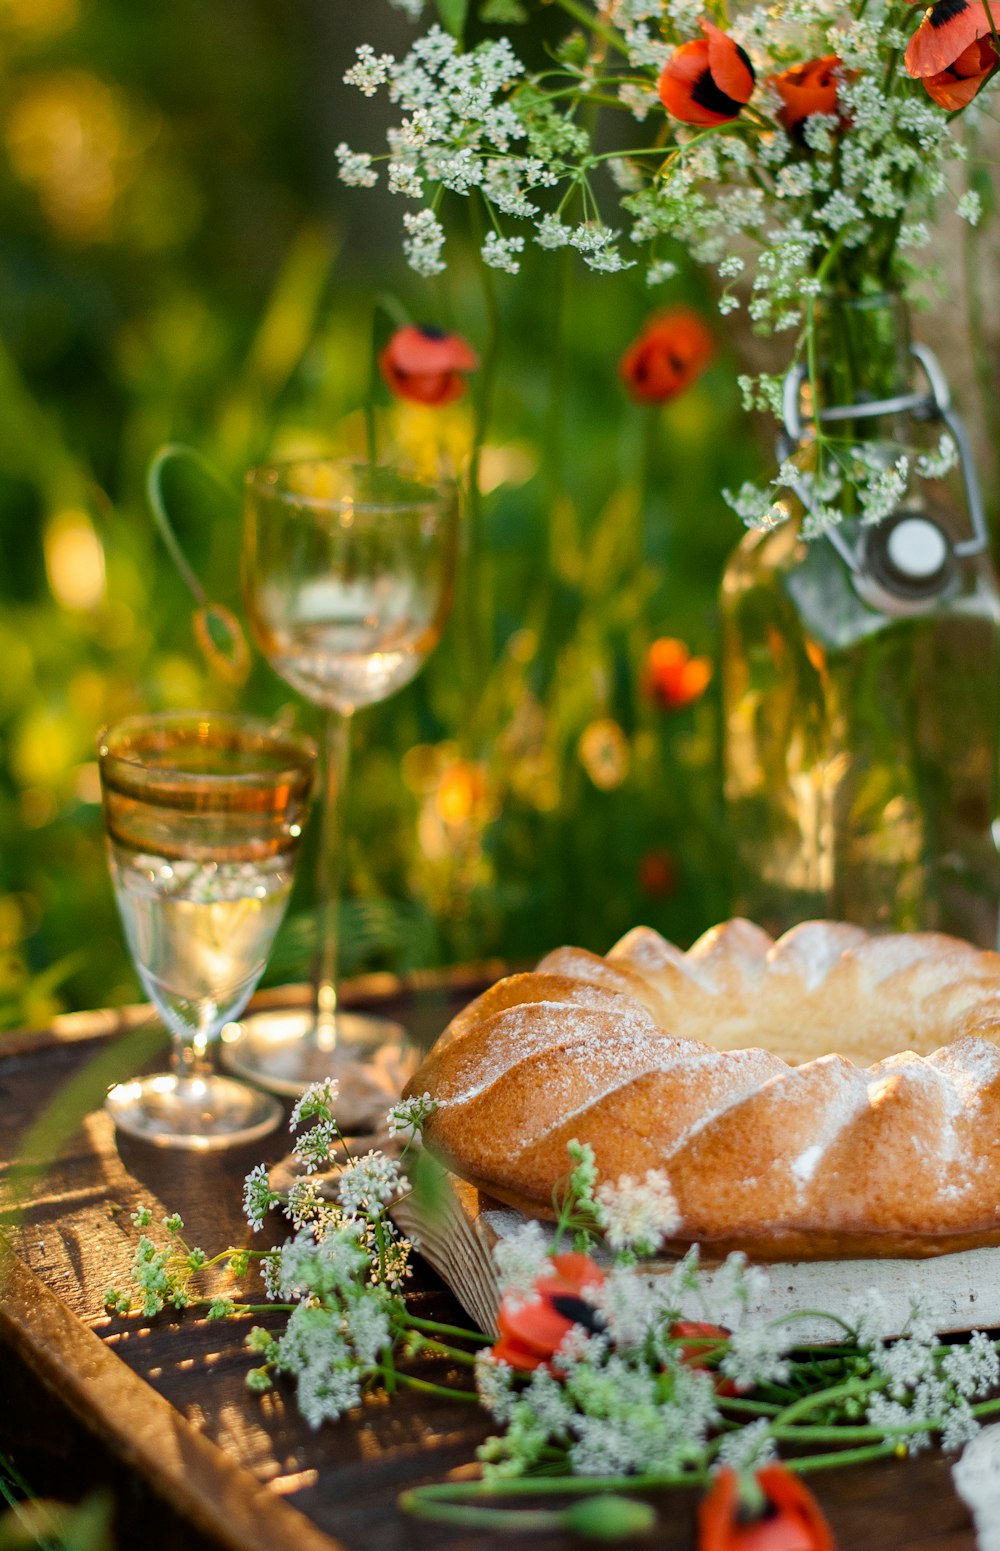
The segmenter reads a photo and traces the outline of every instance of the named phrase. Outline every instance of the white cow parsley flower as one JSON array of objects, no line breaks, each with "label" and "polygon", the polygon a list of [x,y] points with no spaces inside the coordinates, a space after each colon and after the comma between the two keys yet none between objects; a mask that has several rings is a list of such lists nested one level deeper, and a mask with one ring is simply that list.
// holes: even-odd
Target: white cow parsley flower
[{"label": "white cow parsley flower", "polygon": [[663,1170],[649,1170],[642,1181],[623,1175],[616,1183],[606,1182],[597,1190],[598,1215],[608,1243],[616,1251],[631,1249],[645,1255],[651,1255],[680,1228],[681,1218],[668,1176]]},{"label": "white cow parsley flower", "polygon": [[408,1189],[408,1182],[402,1173],[398,1162],[377,1151],[371,1150],[366,1155],[350,1161],[341,1171],[338,1188],[341,1205],[347,1215],[363,1215],[370,1218],[382,1216],[386,1208]]},{"label": "white cow parsley flower", "polygon": [[502,1295],[528,1302],[534,1295],[534,1283],[548,1263],[550,1243],[546,1233],[537,1221],[529,1220],[512,1233],[499,1240],[492,1251]]},{"label": "white cow parsley flower", "polygon": [[490,267],[515,275],[520,271],[520,262],[517,256],[524,250],[524,238],[519,236],[503,237],[495,232],[490,232],[487,236],[481,250],[483,261]]},{"label": "white cow parsley flower", "polygon": [[408,234],[403,244],[408,264],[425,278],[440,273],[446,268],[441,256],[445,240],[445,231],[431,209],[425,209],[416,214],[408,213],[404,215],[404,225]]}]

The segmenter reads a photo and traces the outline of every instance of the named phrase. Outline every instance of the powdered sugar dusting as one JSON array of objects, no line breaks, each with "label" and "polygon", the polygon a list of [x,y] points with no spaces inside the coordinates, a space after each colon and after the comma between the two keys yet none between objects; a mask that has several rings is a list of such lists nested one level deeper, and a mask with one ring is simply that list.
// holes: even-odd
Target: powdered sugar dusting
[{"label": "powdered sugar dusting", "polygon": [[651,1070],[670,1044],[644,1008],[626,997],[617,998],[613,1009],[614,1028],[609,1034],[607,1010],[596,1013],[549,1001],[529,1003],[502,1010],[479,1027],[477,1040],[465,1039],[449,1081],[442,1082],[436,1095],[441,1105],[466,1103],[506,1076],[520,1064],[556,1045],[572,1053],[574,1061],[590,1062],[596,1072],[608,1061],[616,1064],[620,1076],[631,1070],[636,1059]]},{"label": "powdered sugar dusting", "polygon": [[608,960],[613,963],[619,959],[643,974],[661,971],[666,964],[686,972],[691,972],[688,956],[650,928],[636,927],[625,935],[609,952]]},{"label": "powdered sugar dusting", "polygon": [[801,1153],[791,1164],[791,1172],[793,1176],[800,1185],[807,1183],[812,1177],[818,1164],[824,1153],[824,1148],[817,1142]]},{"label": "powdered sugar dusting", "polygon": [[883,936],[873,936],[852,951],[876,983],[926,960],[933,960],[941,974],[941,985],[967,971],[969,956],[976,957],[979,951],[956,939],[933,933],[902,933]]},{"label": "powdered sugar dusting", "polygon": [[1000,1079],[1000,1049],[988,1041],[969,1036],[934,1053],[928,1063],[942,1070],[950,1079],[967,1106],[980,1103],[983,1090]]},{"label": "powdered sugar dusting", "polygon": [[950,1167],[966,1147],[957,1122],[967,1113],[967,1099],[940,1065],[908,1053],[902,1053],[873,1067],[868,1100],[873,1108],[891,1101],[902,1106],[914,1140],[922,1143],[928,1173],[934,1176],[939,1189],[955,1184],[950,1177]]},{"label": "powdered sugar dusting", "polygon": [[767,955],[774,943],[769,935],[751,922],[737,918],[706,931],[693,945],[687,955],[689,973],[703,988],[715,993],[724,988],[728,990],[736,982],[741,982],[747,992],[765,971]]},{"label": "powdered sugar dusting", "polygon": [[798,974],[803,978],[806,990],[811,992],[824,983],[832,969],[845,952],[866,939],[867,935],[863,929],[844,924],[821,921],[811,921],[796,925],[777,940],[767,956],[769,972],[779,974]]}]

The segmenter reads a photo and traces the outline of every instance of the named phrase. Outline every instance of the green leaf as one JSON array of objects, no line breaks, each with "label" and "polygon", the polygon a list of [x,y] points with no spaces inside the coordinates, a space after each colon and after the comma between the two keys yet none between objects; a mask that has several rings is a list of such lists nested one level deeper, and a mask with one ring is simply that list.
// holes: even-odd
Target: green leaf
[{"label": "green leaf", "polygon": [[461,40],[467,18],[468,8],[468,0],[437,0],[437,8],[442,24],[452,35]]}]

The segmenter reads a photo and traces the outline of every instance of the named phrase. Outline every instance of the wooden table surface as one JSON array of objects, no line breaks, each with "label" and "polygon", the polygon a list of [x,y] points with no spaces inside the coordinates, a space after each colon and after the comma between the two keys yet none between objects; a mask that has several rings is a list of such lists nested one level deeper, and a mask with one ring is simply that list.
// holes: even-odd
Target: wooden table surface
[{"label": "wooden table surface", "polygon": [[[501,1551],[521,1538],[414,1521],[396,1509],[398,1493],[418,1483],[472,1475],[476,1445],[492,1430],[487,1417],[474,1406],[419,1397],[412,1391],[373,1397],[352,1417],[312,1433],[298,1416],[290,1383],[261,1398],[247,1392],[243,1322],[207,1322],[195,1315],[109,1318],[102,1308],[107,1285],[125,1285],[137,1235],[128,1216],[140,1203],[184,1216],[187,1240],[212,1251],[251,1240],[241,1215],[241,1178],[265,1151],[184,1156],[117,1139],[97,1099],[104,1084],[132,1069],[148,1018],[134,1011],[77,1015],[35,1034],[0,1036],[0,1183],[28,1195],[29,1207],[11,1235],[13,1250],[0,1265],[0,1442],[39,1489],[70,1498],[105,1483],[115,1492],[119,1551],[211,1547],[215,1551]],[[843,1551],[975,1551],[969,1514],[953,1490],[948,1460],[935,1454],[826,1473],[811,1480]],[[426,1041],[468,999],[471,978],[413,988],[357,986],[354,1002],[376,1001]],[[654,1497],[661,1525],[651,1544],[677,1551],[693,1547],[693,1495],[675,1492]],[[454,1321],[464,1317],[432,1272],[418,1267],[411,1296],[424,1315]],[[14,1163],[37,1116],[61,1110],[49,1131],[35,1126],[33,1153],[43,1157],[59,1137],[59,1155],[32,1179]],[[549,1533],[530,1537],[538,1551],[564,1551],[583,1542]],[[448,1368],[425,1363],[412,1371],[441,1379]],[[66,1139],[66,1114],[74,1108],[85,1118]]]}]

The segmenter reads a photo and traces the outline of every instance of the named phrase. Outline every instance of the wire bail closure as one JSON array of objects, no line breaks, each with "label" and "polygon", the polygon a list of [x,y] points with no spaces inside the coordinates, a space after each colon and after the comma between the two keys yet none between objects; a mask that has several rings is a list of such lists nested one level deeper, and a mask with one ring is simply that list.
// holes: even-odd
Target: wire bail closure
[{"label": "wire bail closure", "polygon": [[[990,545],[981,489],[967,429],[953,405],[949,384],[934,353],[924,345],[912,344],[909,351],[923,371],[927,386],[912,392],[858,404],[829,406],[818,413],[821,425],[907,414],[917,421],[944,423],[956,443],[972,535],[955,543],[929,518],[901,517],[900,521],[920,521],[926,528],[936,530],[947,545],[949,562],[984,554]],[[856,549],[837,527],[825,529],[825,535],[852,573],[852,578],[867,601],[890,612],[911,612],[925,607],[949,584],[955,568],[953,563],[939,565],[937,576],[921,593],[908,595],[882,556],[874,578],[872,560],[891,540],[878,547],[862,542]],[[782,408],[783,430],[776,445],[778,459],[784,463],[804,442],[816,418],[802,415],[801,398],[809,374],[804,363],[798,363],[784,378]],[[791,487],[809,512],[816,508],[805,479]],[[894,522],[895,514],[864,531],[873,535]]]}]

